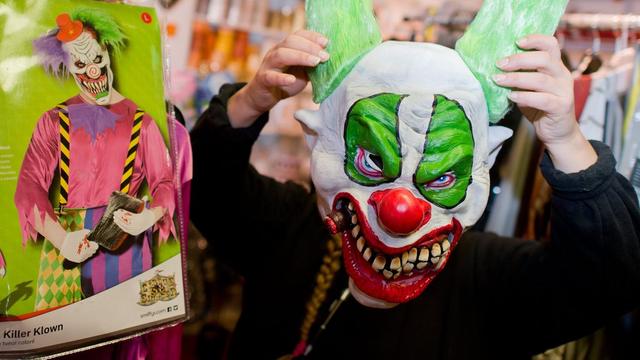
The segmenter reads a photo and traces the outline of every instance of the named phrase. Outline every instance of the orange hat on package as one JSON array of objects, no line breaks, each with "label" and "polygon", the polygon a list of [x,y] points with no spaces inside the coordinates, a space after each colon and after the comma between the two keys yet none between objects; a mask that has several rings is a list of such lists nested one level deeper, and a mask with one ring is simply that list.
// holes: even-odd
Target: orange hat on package
[{"label": "orange hat on package", "polygon": [[80,36],[83,30],[83,25],[81,21],[77,20],[73,21],[70,16],[66,12],[61,14],[56,17],[56,22],[59,28],[59,31],[56,36],[59,41],[65,42],[69,42],[74,40]]}]

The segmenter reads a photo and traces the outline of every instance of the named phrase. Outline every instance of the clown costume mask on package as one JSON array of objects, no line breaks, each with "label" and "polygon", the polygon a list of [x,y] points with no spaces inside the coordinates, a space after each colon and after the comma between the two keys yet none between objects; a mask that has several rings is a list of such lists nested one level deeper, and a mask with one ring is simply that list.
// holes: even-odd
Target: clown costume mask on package
[{"label": "clown costume mask on package", "polygon": [[[80,95],[87,103],[101,105],[108,105],[122,98],[113,86],[114,76],[111,66],[109,47],[117,52],[124,43],[125,37],[112,19],[108,18],[95,19],[100,15],[90,11],[78,11],[72,16],[66,13],[59,14],[56,19],[58,29],[53,33],[37,41],[36,48],[42,49],[48,49],[50,71],[57,74],[68,71],[74,79],[80,91]],[[55,57],[50,56],[52,46],[60,47],[59,56]],[[88,20],[99,29],[94,29],[84,24]]]},{"label": "clown costume mask on package", "polygon": [[321,104],[319,111],[300,111],[295,115],[306,127],[312,155],[312,179],[319,195],[320,210],[331,232],[342,236],[344,266],[349,276],[350,291],[359,302],[370,307],[387,308],[413,299],[421,294],[446,265],[463,232],[478,221],[486,206],[489,194],[489,171],[502,143],[511,136],[511,130],[490,124],[499,121],[509,108],[508,89],[497,87],[490,78],[499,71],[494,64],[499,59],[517,52],[516,40],[531,33],[553,34],[567,1],[532,1],[487,0],[471,27],[457,45],[457,51],[433,44],[401,42],[383,42],[373,16],[370,0],[307,0],[308,26],[328,37],[331,60],[310,72],[316,102]]},{"label": "clown costume mask on package", "polygon": [[113,79],[113,74],[111,67],[109,54],[105,46],[101,46],[98,42],[96,33],[92,29],[83,29],[83,23],[78,20],[72,20],[68,14],[62,14],[57,17],[56,21],[60,29],[57,35],[58,40],[63,42],[62,48],[68,55],[68,68],[74,79],[81,91],[81,96],[87,101],[101,105],[108,105],[111,97]]}]

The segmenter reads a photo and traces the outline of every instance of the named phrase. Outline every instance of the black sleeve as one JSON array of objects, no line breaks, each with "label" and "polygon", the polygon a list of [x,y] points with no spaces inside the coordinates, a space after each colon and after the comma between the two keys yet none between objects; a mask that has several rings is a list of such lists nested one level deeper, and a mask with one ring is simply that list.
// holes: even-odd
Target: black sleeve
[{"label": "black sleeve", "polygon": [[256,271],[262,271],[269,266],[270,254],[278,254],[278,258],[286,255],[288,250],[296,245],[291,243],[297,240],[288,234],[294,223],[303,223],[308,218],[320,221],[317,211],[315,197],[300,186],[293,183],[281,184],[270,178],[260,175],[249,163],[251,149],[268,119],[268,114],[264,114],[249,128],[231,128],[226,109],[228,99],[244,85],[223,85],[219,95],[213,98],[208,109],[200,118],[191,133],[194,163],[191,204],[191,220],[212,245],[216,257],[231,266],[242,275],[247,276]]},{"label": "black sleeve", "polygon": [[540,167],[552,188],[551,241],[544,245],[538,242],[502,238],[497,236],[479,236],[474,247],[474,268],[467,270],[473,273],[476,291],[492,321],[500,324],[503,341],[521,351],[526,348],[533,354],[589,334],[603,325],[640,305],[640,213],[635,193],[629,182],[615,170],[616,164],[609,147],[597,142],[591,142],[599,157],[596,164],[579,173],[567,175],[555,169],[547,154]]}]

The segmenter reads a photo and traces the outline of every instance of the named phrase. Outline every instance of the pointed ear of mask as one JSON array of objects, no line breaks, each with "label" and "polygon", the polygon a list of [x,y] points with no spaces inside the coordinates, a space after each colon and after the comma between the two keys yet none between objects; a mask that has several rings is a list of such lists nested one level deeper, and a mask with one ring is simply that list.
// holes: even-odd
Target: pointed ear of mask
[{"label": "pointed ear of mask", "polygon": [[492,79],[494,75],[501,72],[495,65],[498,60],[523,51],[516,46],[516,41],[526,36],[534,34],[540,34],[553,35],[566,8],[568,0],[485,0],[478,14],[464,35],[456,44],[456,50],[481,84],[488,104],[490,122],[495,123],[502,119],[511,106],[507,97],[511,90],[496,85]]},{"label": "pointed ear of mask", "polygon": [[314,102],[320,103],[331,95],[364,55],[381,43],[382,39],[379,28],[373,13],[372,0],[306,0],[306,20],[308,29],[322,34],[330,40],[326,50],[331,56],[329,61],[320,64],[315,68],[309,71],[309,76],[313,86]]},{"label": "pointed ear of mask", "polygon": [[305,133],[305,137],[308,145],[311,150],[313,149],[321,132],[322,128],[322,123],[321,119],[320,112],[316,110],[299,110],[295,112],[294,116],[301,124]]},{"label": "pointed ear of mask", "polygon": [[489,126],[488,139],[488,149],[489,155],[487,160],[488,168],[492,168],[503,145],[506,141],[512,137],[513,133],[511,129],[501,126],[493,125],[495,126]]}]

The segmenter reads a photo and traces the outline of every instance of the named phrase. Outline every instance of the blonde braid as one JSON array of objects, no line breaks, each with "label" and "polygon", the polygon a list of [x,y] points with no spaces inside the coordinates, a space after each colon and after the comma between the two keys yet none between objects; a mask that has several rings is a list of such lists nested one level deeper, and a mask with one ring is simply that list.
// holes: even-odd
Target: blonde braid
[{"label": "blonde braid", "polygon": [[309,333],[317,318],[318,312],[325,300],[327,293],[333,282],[335,275],[341,267],[342,243],[339,233],[327,240],[327,252],[323,258],[323,262],[316,277],[316,285],[310,299],[306,305],[306,314],[302,325],[300,329],[300,343],[306,343],[309,338]]}]

